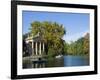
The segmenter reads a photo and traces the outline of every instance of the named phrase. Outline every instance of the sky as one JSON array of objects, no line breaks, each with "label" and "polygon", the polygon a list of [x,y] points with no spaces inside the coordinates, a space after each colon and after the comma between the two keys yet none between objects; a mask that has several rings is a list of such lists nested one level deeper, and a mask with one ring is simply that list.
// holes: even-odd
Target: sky
[{"label": "sky", "polygon": [[43,12],[36,11],[38,12],[34,11],[23,11],[22,14],[22,18],[23,34],[24,34],[28,32],[29,32],[29,28],[32,26],[30,24],[35,21],[42,21],[40,22],[47,21],[56,22],[60,24],[64,24],[63,25],[66,30],[66,33],[63,37],[64,40],[69,43],[72,41],[75,41],[81,37],[83,37],[88,31],[89,33],[89,28],[90,24],[89,26],[90,22],[89,24],[90,20],[89,22],[90,17],[89,19],[90,15],[87,13],[69,13],[65,12],[67,13],[61,12],[45,12],[41,11]]}]

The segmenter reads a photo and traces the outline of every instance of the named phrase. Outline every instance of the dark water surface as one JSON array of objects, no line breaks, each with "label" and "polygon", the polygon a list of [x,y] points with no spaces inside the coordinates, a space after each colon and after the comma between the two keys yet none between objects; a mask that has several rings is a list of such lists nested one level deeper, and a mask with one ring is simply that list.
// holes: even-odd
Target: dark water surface
[{"label": "dark water surface", "polygon": [[85,56],[61,56],[63,57],[55,58],[48,59],[41,61],[37,62],[39,61],[35,61],[31,62],[30,60],[24,63],[23,64],[23,68],[39,68],[52,67],[63,67],[76,66],[88,66],[89,64],[89,58],[88,58]]}]

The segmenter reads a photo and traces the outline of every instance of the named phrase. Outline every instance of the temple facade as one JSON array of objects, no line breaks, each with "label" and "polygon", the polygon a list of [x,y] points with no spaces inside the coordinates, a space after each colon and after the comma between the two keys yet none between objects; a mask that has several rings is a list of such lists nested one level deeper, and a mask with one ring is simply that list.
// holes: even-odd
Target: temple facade
[{"label": "temple facade", "polygon": [[29,33],[25,39],[25,43],[27,48],[26,49],[27,53],[31,56],[45,55],[45,44],[44,40],[41,36],[39,32],[36,36],[32,37],[30,37]]}]

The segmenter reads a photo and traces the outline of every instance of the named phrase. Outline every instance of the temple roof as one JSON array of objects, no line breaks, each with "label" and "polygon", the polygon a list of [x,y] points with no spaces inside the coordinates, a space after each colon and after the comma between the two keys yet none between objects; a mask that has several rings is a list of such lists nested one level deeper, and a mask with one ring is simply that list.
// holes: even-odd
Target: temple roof
[{"label": "temple roof", "polygon": [[44,40],[41,34],[38,32],[38,34],[33,37],[34,36],[30,36],[30,33],[28,37],[28,35],[27,33],[26,41],[30,40],[28,41],[40,42],[44,42]]},{"label": "temple roof", "polygon": [[38,37],[33,37],[33,41],[36,42],[41,42],[45,40],[41,37],[43,36],[36,36]]}]

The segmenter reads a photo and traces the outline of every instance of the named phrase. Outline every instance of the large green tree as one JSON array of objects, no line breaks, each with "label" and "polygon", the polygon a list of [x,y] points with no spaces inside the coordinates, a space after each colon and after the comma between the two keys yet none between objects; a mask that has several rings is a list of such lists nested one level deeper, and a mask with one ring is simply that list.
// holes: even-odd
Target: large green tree
[{"label": "large green tree", "polygon": [[45,42],[46,46],[47,44],[48,50],[48,54],[52,56],[53,56],[63,53],[63,48],[64,46],[62,38],[66,31],[65,30],[62,24],[59,24],[55,22],[51,22],[45,21],[43,22],[35,21],[31,23],[30,32],[31,32],[31,36],[33,36],[33,37],[39,33],[40,33]]}]

